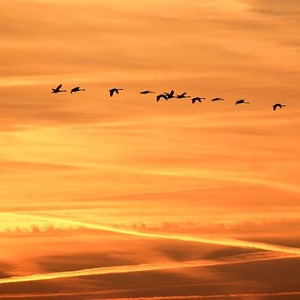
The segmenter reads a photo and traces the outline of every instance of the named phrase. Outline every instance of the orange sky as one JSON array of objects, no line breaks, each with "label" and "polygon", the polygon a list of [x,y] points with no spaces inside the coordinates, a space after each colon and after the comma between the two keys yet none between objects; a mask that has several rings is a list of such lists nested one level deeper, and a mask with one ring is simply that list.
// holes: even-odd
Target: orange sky
[{"label": "orange sky", "polygon": [[[299,88],[300,72],[299,3],[295,0],[198,0],[110,0],[15,0],[0,2],[1,37],[0,42],[0,99],[1,111],[0,140],[0,299],[166,299],[259,299],[299,299],[300,210],[300,121]],[[190,99],[156,102],[156,94],[140,95],[138,91],[151,89],[158,94],[174,89],[177,94],[185,92],[192,96],[208,97],[203,102],[192,105]],[[51,89],[62,83],[69,93],[52,94]],[[108,90],[113,87],[123,88],[119,95],[110,98]],[[70,94],[70,88],[80,85],[86,92]],[[287,105],[283,109],[273,112],[272,105],[279,102]],[[243,98],[251,104],[235,106],[235,101]],[[210,98],[223,96],[226,101],[210,102]]]}]

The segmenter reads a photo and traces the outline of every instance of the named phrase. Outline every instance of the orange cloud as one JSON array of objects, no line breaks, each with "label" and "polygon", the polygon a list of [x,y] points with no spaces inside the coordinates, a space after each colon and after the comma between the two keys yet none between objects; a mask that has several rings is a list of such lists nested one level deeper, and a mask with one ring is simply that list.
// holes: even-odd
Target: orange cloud
[{"label": "orange cloud", "polygon": [[55,279],[72,277],[97,275],[112,274],[116,273],[119,274],[123,273],[140,272],[150,271],[187,268],[202,267],[207,267],[231,264],[240,264],[260,261],[298,257],[298,255],[284,255],[276,253],[275,254],[265,253],[254,253],[256,254],[244,255],[238,255],[234,257],[230,257],[222,260],[210,261],[201,260],[197,261],[193,261],[177,262],[144,264],[136,265],[119,266],[96,268],[72,271],[58,272],[54,273],[38,274],[24,276],[5,278],[0,279],[0,284],[22,282],[26,282]]}]

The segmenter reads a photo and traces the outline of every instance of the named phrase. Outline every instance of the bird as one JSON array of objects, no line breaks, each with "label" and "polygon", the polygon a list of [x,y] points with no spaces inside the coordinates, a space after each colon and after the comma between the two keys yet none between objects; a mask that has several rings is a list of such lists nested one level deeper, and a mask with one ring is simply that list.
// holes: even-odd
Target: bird
[{"label": "bird", "polygon": [[216,98],[211,99],[211,101],[218,101],[225,100],[225,99],[220,97],[216,97]]},{"label": "bird", "polygon": [[278,107],[282,109],[282,107],[285,107],[286,105],[278,103],[277,103],[273,105],[273,110],[274,112],[277,108]]},{"label": "bird", "polygon": [[168,99],[167,95],[163,94],[161,94],[157,96],[156,99],[157,102],[162,98],[166,99],[164,100],[168,100]]},{"label": "bird", "polygon": [[174,93],[175,93],[173,89],[170,93],[165,93],[167,92],[163,93],[167,96],[168,99],[174,98]]},{"label": "bird", "polygon": [[189,98],[190,96],[185,95],[188,93],[186,92],[181,94],[180,94],[175,97],[179,99],[185,98]]},{"label": "bird", "polygon": [[250,102],[247,102],[243,99],[239,100],[237,100],[235,104],[235,105],[240,104],[250,104]]},{"label": "bird", "polygon": [[62,84],[58,85],[54,90],[52,87],[52,92],[50,93],[52,93],[66,92],[66,90],[61,90]]},{"label": "bird", "polygon": [[115,93],[119,94],[119,90],[124,90],[120,88],[113,88],[108,91],[110,92],[110,96],[111,98],[114,94]]},{"label": "bird", "polygon": [[85,91],[85,89],[81,89],[78,85],[77,87],[72,88],[70,93],[72,94],[74,92]]},{"label": "bird", "polygon": [[144,90],[146,91],[141,91],[140,94],[144,94],[155,93],[155,92],[148,90]]},{"label": "bird", "polygon": [[201,104],[201,100],[207,99],[204,97],[195,97],[193,98],[192,99],[192,104],[193,104],[197,101],[199,101]]}]

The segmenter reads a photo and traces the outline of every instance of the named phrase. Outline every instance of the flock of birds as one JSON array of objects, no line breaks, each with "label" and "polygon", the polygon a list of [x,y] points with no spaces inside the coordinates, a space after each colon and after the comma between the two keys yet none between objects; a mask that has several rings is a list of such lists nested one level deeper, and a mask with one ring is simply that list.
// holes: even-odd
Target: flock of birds
[{"label": "flock of birds", "polygon": [[[175,95],[175,91],[173,90],[170,92],[165,92],[156,96],[156,100],[157,102],[161,100],[161,99],[168,100],[173,98],[180,99],[191,98],[191,96],[187,95],[187,92],[180,94]],[[52,93],[68,92],[66,91],[68,90],[63,90],[62,87],[62,83],[55,88],[52,88]],[[121,88],[113,88],[109,90],[110,97],[112,97],[116,94],[119,94],[119,91],[124,90]],[[191,100],[192,104],[193,104],[198,101],[200,103],[207,98],[203,97],[200,97],[196,96],[198,97],[193,97]],[[85,91],[85,89],[83,89],[78,86],[73,88],[72,88],[70,92],[71,94],[77,92]],[[282,108],[286,106],[285,104],[277,103],[273,105],[273,109],[274,111],[278,108],[282,109]],[[243,99],[240,99],[235,102],[235,105],[247,104],[251,104]],[[145,90],[140,92],[140,94],[147,94],[156,93],[150,90]],[[215,97],[217,98],[212,98],[211,101],[221,101],[225,100],[224,98],[220,97]]]}]

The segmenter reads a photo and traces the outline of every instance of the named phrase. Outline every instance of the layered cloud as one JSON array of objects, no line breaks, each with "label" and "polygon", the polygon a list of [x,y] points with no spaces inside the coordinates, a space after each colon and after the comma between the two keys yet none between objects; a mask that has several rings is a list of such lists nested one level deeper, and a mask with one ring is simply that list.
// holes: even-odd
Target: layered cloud
[{"label": "layered cloud", "polygon": [[[0,201],[1,291],[5,296],[34,297],[120,298],[169,299],[192,298],[207,299],[298,297],[296,286],[299,240],[296,234],[299,230],[299,102],[299,12],[296,1],[226,0],[202,1],[164,0],[160,1],[82,0],[18,0],[0,3],[0,23],[2,30],[0,49],[0,100],[1,114],[0,137]],[[191,96],[207,97],[202,103],[191,104],[190,98],[156,102],[155,94],[141,95],[139,91],[147,89],[162,93],[174,89],[176,94],[186,92]],[[278,280],[278,270],[293,270],[286,280]],[[52,94],[50,90],[60,83],[68,93]],[[120,94],[111,98],[107,90],[113,87],[123,88]],[[85,88],[85,92],[70,95],[69,90],[76,85]],[[235,106],[236,99],[246,99],[250,105]],[[273,112],[272,105],[279,102],[287,105]],[[218,103],[210,102],[211,98],[223,96],[226,100]],[[232,260],[222,254],[231,252]],[[266,270],[255,277],[256,270]],[[141,286],[134,285],[138,278]],[[99,284],[104,287],[99,293]]]}]

